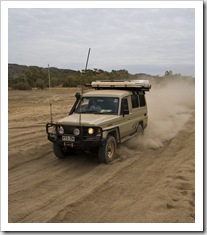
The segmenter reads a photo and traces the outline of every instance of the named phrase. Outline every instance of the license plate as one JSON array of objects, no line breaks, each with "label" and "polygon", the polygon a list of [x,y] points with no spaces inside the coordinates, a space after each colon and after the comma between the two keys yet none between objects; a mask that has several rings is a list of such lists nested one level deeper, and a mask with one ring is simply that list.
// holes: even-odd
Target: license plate
[{"label": "license plate", "polygon": [[62,136],[62,141],[73,142],[75,142],[75,137],[73,136]]}]

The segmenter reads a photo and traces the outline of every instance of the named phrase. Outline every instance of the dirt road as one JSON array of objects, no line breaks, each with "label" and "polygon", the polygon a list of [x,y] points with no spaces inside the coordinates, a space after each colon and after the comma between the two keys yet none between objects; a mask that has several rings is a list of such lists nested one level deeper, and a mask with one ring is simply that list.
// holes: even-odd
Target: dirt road
[{"label": "dirt road", "polygon": [[[182,99],[174,95],[173,100],[169,91],[175,91],[171,83],[170,90],[165,94],[167,87],[156,87],[160,90],[159,94],[153,90],[148,95],[149,117],[149,124],[143,138],[134,139],[119,147],[117,159],[111,164],[99,164],[96,156],[89,153],[82,153],[60,160],[55,157],[52,151],[52,145],[47,139],[45,131],[45,125],[49,120],[49,90],[18,91],[9,90],[9,216],[9,222],[96,222],[182,222],[191,223],[195,221],[195,211],[194,200],[195,194],[194,179],[195,175],[194,168],[195,157],[194,134],[194,89],[192,85],[186,88],[186,94],[182,88]],[[67,115],[74,100],[75,89],[54,88],[52,92],[53,96],[53,116],[55,120]],[[154,102],[161,102],[158,109]],[[165,103],[169,96],[167,106]]]}]

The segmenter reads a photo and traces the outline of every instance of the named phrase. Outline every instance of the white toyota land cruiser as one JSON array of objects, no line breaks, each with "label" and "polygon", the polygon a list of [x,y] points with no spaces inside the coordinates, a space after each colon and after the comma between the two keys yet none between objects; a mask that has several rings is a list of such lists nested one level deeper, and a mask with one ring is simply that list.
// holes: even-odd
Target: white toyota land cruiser
[{"label": "white toyota land cruiser", "polygon": [[73,149],[93,149],[93,151],[97,151],[100,162],[110,163],[114,159],[116,151],[117,145],[137,135],[142,134],[147,125],[148,120],[147,105],[145,97],[145,92],[150,90],[151,86],[147,80],[133,80],[129,81],[97,81],[91,83],[91,87],[95,89],[86,93],[81,96],[80,93],[76,93],[76,100],[68,116],[60,120],[56,123],[46,123],[46,132],[50,141],[53,142],[53,146],[54,154],[59,158],[63,158]]}]

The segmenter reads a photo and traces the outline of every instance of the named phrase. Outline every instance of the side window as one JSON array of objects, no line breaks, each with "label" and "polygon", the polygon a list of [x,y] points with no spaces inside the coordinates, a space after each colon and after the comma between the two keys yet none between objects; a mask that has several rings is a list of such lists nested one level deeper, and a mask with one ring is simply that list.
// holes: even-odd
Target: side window
[{"label": "side window", "polygon": [[142,107],[146,105],[145,98],[144,94],[139,94],[140,107],[141,106]]},{"label": "side window", "polygon": [[139,107],[138,96],[136,95],[131,95],[132,108],[138,108]]},{"label": "side window", "polygon": [[121,102],[121,114],[123,114],[124,109],[125,111],[129,111],[128,105],[128,101],[127,98],[123,98]]}]

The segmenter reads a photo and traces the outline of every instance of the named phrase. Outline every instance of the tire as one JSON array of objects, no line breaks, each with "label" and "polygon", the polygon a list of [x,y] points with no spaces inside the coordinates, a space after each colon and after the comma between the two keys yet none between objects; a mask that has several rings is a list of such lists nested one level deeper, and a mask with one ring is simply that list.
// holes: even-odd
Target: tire
[{"label": "tire", "polygon": [[53,143],[53,151],[56,157],[60,159],[66,158],[65,157],[65,155],[63,151],[62,147],[55,143]]},{"label": "tire", "polygon": [[139,136],[143,136],[144,132],[144,130],[142,124],[139,123],[136,131],[138,137]]},{"label": "tire", "polygon": [[105,145],[104,145],[100,147],[99,146],[98,153],[99,161],[102,163],[107,163],[112,162],[115,156],[116,152],[116,139],[112,136],[108,136],[106,141]]}]

